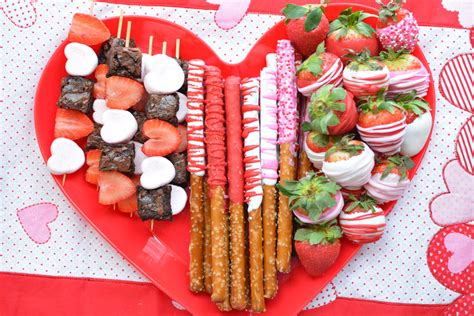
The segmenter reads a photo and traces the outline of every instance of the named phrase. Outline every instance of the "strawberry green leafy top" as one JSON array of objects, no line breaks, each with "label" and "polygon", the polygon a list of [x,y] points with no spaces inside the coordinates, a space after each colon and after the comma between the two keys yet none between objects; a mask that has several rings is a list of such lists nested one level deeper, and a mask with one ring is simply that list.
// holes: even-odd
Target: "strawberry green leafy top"
[{"label": "strawberry green leafy top", "polygon": [[330,0],[321,0],[321,5],[310,5],[310,4],[302,6],[297,5],[293,4],[286,4],[285,8],[283,8],[282,13],[286,17],[285,22],[286,24],[289,20],[298,19],[303,17],[307,17],[304,24],[304,28],[306,32],[310,32],[318,27],[324,12],[322,6],[326,5]]},{"label": "strawberry green leafy top", "polygon": [[330,29],[329,34],[337,31],[336,38],[338,40],[343,37],[347,35],[350,30],[353,30],[361,34],[365,37],[370,38],[376,31],[367,23],[363,22],[366,18],[371,17],[375,17],[375,15],[370,14],[360,11],[353,12],[351,6],[340,13],[339,17],[335,20],[330,23]]},{"label": "strawberry green leafy top", "polygon": [[365,70],[374,71],[383,69],[383,64],[375,58],[370,56],[370,51],[366,48],[359,53],[353,52],[355,51],[348,49],[349,53],[343,56],[352,59],[348,66],[351,70],[356,71],[363,71]]},{"label": "strawberry green leafy top", "polygon": [[408,170],[412,169],[414,167],[414,163],[411,159],[411,158],[406,156],[400,155],[397,155],[399,154],[388,157],[386,161],[383,162],[386,166],[383,172],[382,171],[381,179],[383,179],[389,175],[393,170],[397,170],[400,174],[400,180],[403,180],[407,178],[407,176]]},{"label": "strawberry green leafy top", "polygon": [[363,210],[370,211],[373,213],[376,212],[375,206],[376,207],[377,206],[377,202],[371,197],[366,194],[361,195],[358,200],[353,194],[349,194],[349,200],[351,201],[348,205],[348,207],[343,211],[347,213],[348,213],[352,211],[357,208],[359,208]]},{"label": "strawberry green leafy top", "polygon": [[300,72],[304,71],[308,71],[316,77],[322,74],[323,68],[322,70],[322,66],[324,62],[320,55],[324,52],[325,52],[325,46],[324,42],[323,42],[318,45],[316,52],[314,53],[310,56],[299,66],[297,70],[297,74]]},{"label": "strawberry green leafy top", "polygon": [[415,113],[417,116],[421,116],[424,113],[430,111],[430,107],[428,102],[421,98],[416,96],[418,91],[414,90],[409,93],[410,94],[405,94],[396,96],[394,101],[402,108],[406,111]]},{"label": "strawberry green leafy top", "polygon": [[358,107],[360,111],[367,113],[367,112],[378,113],[379,111],[386,110],[393,114],[395,112],[395,108],[402,108],[396,101],[392,100],[386,100],[384,95],[385,93],[385,89],[381,89],[378,93],[376,99],[368,98],[365,100],[361,100]]},{"label": "strawberry green leafy top", "polygon": [[324,244],[332,244],[337,240],[342,237],[342,232],[339,226],[337,226],[337,222],[335,219],[326,223],[298,229],[295,234],[294,239],[298,241],[308,241],[311,245]]},{"label": "strawberry green leafy top", "polygon": [[292,210],[295,210],[300,208],[306,211],[311,219],[318,220],[321,214],[327,209],[337,205],[335,196],[341,187],[324,176],[310,171],[305,177],[297,181],[285,181],[284,185],[276,184],[281,193],[289,197],[289,205]]},{"label": "strawberry green leafy top", "polygon": [[392,18],[395,22],[399,22],[397,20],[396,14],[398,10],[402,8],[402,3],[406,3],[406,0],[390,0],[390,2],[386,4],[385,4],[380,0],[376,0],[376,4],[377,3],[381,5],[381,9],[379,11],[379,17],[380,21],[384,23],[390,18]]},{"label": "strawberry green leafy top", "polygon": [[337,142],[327,151],[326,150],[326,155],[325,157],[327,158],[332,154],[336,152],[344,152],[348,153],[351,157],[354,156],[358,155],[360,153],[365,149],[364,145],[360,142],[354,143],[356,142],[352,142],[354,136],[353,134],[349,134],[344,136]]}]

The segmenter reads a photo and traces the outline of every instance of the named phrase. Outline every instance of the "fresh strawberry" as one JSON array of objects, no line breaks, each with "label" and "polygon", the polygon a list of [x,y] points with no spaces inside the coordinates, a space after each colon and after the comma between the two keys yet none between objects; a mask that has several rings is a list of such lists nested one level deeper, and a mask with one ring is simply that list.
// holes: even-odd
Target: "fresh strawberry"
[{"label": "fresh strawberry", "polygon": [[351,7],[340,13],[339,17],[335,20],[331,22],[328,36],[326,40],[327,51],[341,58],[344,63],[350,59],[345,56],[350,48],[354,53],[359,53],[366,49],[368,50],[371,56],[377,55],[379,51],[379,45],[375,34],[375,30],[368,24],[363,21],[369,18],[375,16],[361,11],[353,12]]},{"label": "fresh strawberry", "polygon": [[391,72],[398,71],[402,71],[415,70],[420,69],[423,65],[420,60],[416,57],[410,54],[405,50],[395,51],[390,48],[388,50],[380,53],[380,59],[388,68]]},{"label": "fresh strawberry", "polygon": [[116,76],[113,76],[106,79],[106,95],[107,107],[114,109],[119,109],[126,110],[135,105],[142,100],[143,96],[145,92],[143,85],[136,81],[128,78]]},{"label": "fresh strawberry", "polygon": [[416,96],[417,92],[415,89],[411,93],[403,95],[398,95],[394,100],[399,106],[405,110],[406,120],[406,124],[411,124],[416,118],[421,116],[425,113],[430,111],[430,107],[428,102],[421,98]]},{"label": "fresh strawberry", "polygon": [[180,153],[186,151],[187,147],[187,130],[186,126],[182,125],[178,125],[178,130],[181,136],[181,141],[177,149],[176,150],[177,153]]},{"label": "fresh strawberry", "polygon": [[359,108],[360,111],[358,121],[358,125],[364,128],[390,124],[401,121],[404,117],[404,114],[400,108],[399,104],[394,101],[385,100],[381,92],[376,100],[368,100],[360,105]]},{"label": "fresh strawberry", "polygon": [[340,135],[350,132],[356,126],[358,114],[355,102],[351,93],[340,87],[334,87],[334,85],[326,85],[318,90],[312,95],[308,110],[311,123],[304,125],[304,128],[326,135]]},{"label": "fresh strawberry", "polygon": [[306,139],[306,143],[310,150],[317,153],[321,153],[325,152],[335,144],[336,138],[333,136],[321,134],[314,131],[312,131],[307,135]]},{"label": "fresh strawberry", "polygon": [[109,171],[105,172],[100,172],[98,184],[100,189],[99,194],[99,203],[105,205],[111,205],[119,202],[128,198],[136,193],[136,187],[132,180],[128,177],[119,172],[115,171]]},{"label": "fresh strawberry", "polygon": [[335,162],[349,159],[353,157],[361,154],[365,148],[363,142],[358,140],[354,140],[352,135],[347,135],[342,137],[340,141],[330,148],[326,153],[325,162]]},{"label": "fresh strawberry", "polygon": [[76,13],[73,17],[72,23],[69,31],[68,38],[69,42],[76,42],[91,46],[103,43],[110,38],[110,31],[102,21],[95,17],[87,14]]},{"label": "fresh strawberry", "polygon": [[394,156],[387,157],[377,162],[377,163],[372,171],[372,175],[373,174],[381,173],[381,179],[383,179],[391,173],[400,176],[400,181],[407,178],[408,171],[414,167],[414,162],[409,157],[400,155],[392,155]]},{"label": "fresh strawberry", "polygon": [[141,150],[148,156],[165,156],[176,151],[180,145],[182,138],[180,133],[177,128],[168,122],[157,119],[146,120],[143,126],[143,134],[150,139],[145,142]]},{"label": "fresh strawberry", "polygon": [[301,263],[308,274],[315,277],[323,275],[334,263],[339,255],[341,246],[339,239],[341,238],[342,234],[340,227],[336,225],[336,219],[324,225],[320,225],[306,228],[301,228],[297,230],[294,237],[295,241],[295,249]]},{"label": "fresh strawberry", "polygon": [[133,213],[138,210],[138,204],[136,192],[129,197],[124,200],[118,201],[117,204],[118,210],[125,213]]},{"label": "fresh strawberry", "polygon": [[323,3],[321,6],[315,5],[309,5],[301,6],[293,4],[287,4],[282,11],[283,14],[286,18],[286,28],[289,39],[295,46],[298,51],[305,57],[309,56],[315,52],[318,45],[323,42],[329,30],[329,23],[322,9]]},{"label": "fresh strawberry", "polygon": [[85,178],[86,182],[96,185],[98,185],[99,173],[99,166],[101,154],[101,151],[97,149],[93,150],[91,150],[87,152],[86,157],[86,164],[90,167],[86,170],[86,174]]},{"label": "fresh strawberry", "polygon": [[86,157],[86,162],[88,166],[97,165],[99,164],[101,155],[101,151],[99,149],[95,149],[87,152]]},{"label": "fresh strawberry", "polygon": [[406,0],[390,0],[386,5],[380,0],[375,1],[382,6],[379,11],[379,20],[377,24],[377,30],[376,34],[382,45],[386,49],[390,48],[396,50],[406,49],[409,52],[413,51],[418,42],[419,32],[419,28],[416,20],[411,12],[401,7]]},{"label": "fresh strawberry", "polygon": [[94,85],[93,91],[93,95],[95,99],[105,99],[106,97],[106,75],[108,71],[109,67],[105,64],[99,64],[96,69],[94,75],[97,81]]},{"label": "fresh strawberry", "polygon": [[56,113],[55,124],[54,137],[57,138],[62,137],[67,138],[72,140],[76,140],[88,136],[94,129],[94,125],[87,115],[75,110],[71,110],[60,108],[58,108]]}]

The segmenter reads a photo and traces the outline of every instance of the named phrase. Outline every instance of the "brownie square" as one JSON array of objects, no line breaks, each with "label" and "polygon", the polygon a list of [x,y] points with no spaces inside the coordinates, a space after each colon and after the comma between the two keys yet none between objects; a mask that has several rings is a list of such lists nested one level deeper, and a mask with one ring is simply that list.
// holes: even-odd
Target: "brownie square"
[{"label": "brownie square", "polygon": [[138,188],[137,198],[138,202],[138,214],[143,221],[152,219],[157,220],[172,220],[172,213],[170,201],[171,197],[171,186],[167,185],[156,189],[151,190],[147,190],[140,186]]},{"label": "brownie square", "polygon": [[114,76],[118,76],[127,77],[133,79],[141,79],[141,72],[142,54],[139,48],[135,48],[117,46],[110,49],[107,61],[109,68],[107,75],[107,77]]},{"label": "brownie square", "polygon": [[[101,47],[98,55],[98,59],[100,64],[107,64],[107,57],[109,52],[112,47],[125,47],[126,42],[125,39],[122,39],[111,36],[107,41],[103,43]],[[135,48],[136,44],[134,40],[130,39],[129,47]]]},{"label": "brownie square", "polygon": [[174,178],[171,183],[181,186],[185,187],[188,181],[188,173],[186,169],[187,163],[186,154],[182,153],[173,153],[169,155],[166,158],[171,161],[175,168],[176,173]]},{"label": "brownie square", "polygon": [[100,171],[118,171],[129,175],[133,175],[135,168],[134,162],[135,152],[134,143],[124,144],[108,144],[104,143],[101,149],[101,156],[99,166]]},{"label": "brownie square", "polygon": [[143,125],[146,119],[146,116],[144,112],[141,112],[132,110],[130,111],[135,118],[138,124],[138,129],[135,135],[134,136],[133,140],[138,142],[143,143],[149,139],[144,135],[143,134]]},{"label": "brownie square", "polygon": [[184,82],[182,86],[178,91],[186,95],[187,93],[187,84],[188,72],[189,64],[187,61],[178,59],[179,60],[177,60],[183,70],[184,74],[185,74],[185,78]]},{"label": "brownie square", "polygon": [[86,114],[90,112],[94,100],[92,94],[94,83],[94,81],[82,77],[74,76],[70,76],[62,78],[61,83],[61,94],[56,106],[66,109],[71,109],[79,111]]},{"label": "brownie square", "polygon": [[177,125],[177,121],[176,114],[179,108],[179,99],[178,94],[174,93],[172,94],[154,94],[150,95],[145,107],[145,111],[147,119],[158,119],[166,121],[174,125]]},{"label": "brownie square", "polygon": [[104,142],[101,137],[100,133],[101,127],[99,124],[94,124],[94,129],[92,133],[87,137],[86,144],[86,151],[92,150],[95,149],[101,149],[104,143]]}]

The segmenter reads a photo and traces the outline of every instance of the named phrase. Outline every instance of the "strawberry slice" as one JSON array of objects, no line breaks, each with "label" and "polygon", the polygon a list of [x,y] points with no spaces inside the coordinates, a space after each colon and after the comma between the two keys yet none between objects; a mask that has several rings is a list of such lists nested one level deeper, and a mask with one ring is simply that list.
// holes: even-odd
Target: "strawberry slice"
[{"label": "strawberry slice", "polygon": [[117,202],[118,210],[125,213],[132,213],[138,210],[138,204],[137,197],[136,193],[126,199],[121,201]]},{"label": "strawberry slice", "polygon": [[111,35],[109,30],[103,22],[97,18],[88,14],[76,13],[73,18],[70,30],[69,29],[68,40],[71,42],[76,42],[91,46],[103,43],[104,42],[109,39]]},{"label": "strawberry slice", "polygon": [[99,149],[95,149],[87,152],[86,157],[86,162],[88,166],[97,165],[99,164],[101,155],[101,151]]},{"label": "strawberry slice", "polygon": [[127,110],[141,101],[143,96],[145,92],[143,85],[136,81],[128,78],[116,76],[113,76],[106,79],[106,93],[107,107],[114,109],[118,109]]},{"label": "strawberry slice", "polygon": [[110,171],[108,172],[99,172],[99,179],[98,183],[100,188],[99,195],[99,203],[105,205],[111,205],[117,203],[130,197],[136,192],[136,187],[132,180],[128,177],[119,172],[115,171]]},{"label": "strawberry slice", "polygon": [[93,91],[93,95],[95,99],[105,99],[106,97],[106,75],[108,72],[109,67],[105,64],[101,64],[97,66],[97,67],[94,75],[97,81],[94,85]]},{"label": "strawberry slice", "polygon": [[94,129],[94,125],[87,115],[75,110],[70,110],[66,109],[58,108],[56,113],[54,137],[57,138],[62,137],[67,138],[72,140],[76,140],[88,136]]},{"label": "strawberry slice", "polygon": [[98,185],[99,181],[99,176],[100,172],[98,163],[91,166],[90,165],[86,171],[86,173],[85,178],[86,182],[96,185]]},{"label": "strawberry slice", "polygon": [[142,151],[148,156],[165,156],[177,150],[181,142],[182,138],[180,133],[177,128],[168,122],[157,119],[146,120],[143,126],[143,134],[150,139],[143,144]]},{"label": "strawberry slice", "polygon": [[187,148],[187,131],[186,126],[182,125],[179,125],[178,128],[179,133],[180,131],[181,138],[181,142],[179,145],[177,150],[175,151],[178,153],[184,152]]}]

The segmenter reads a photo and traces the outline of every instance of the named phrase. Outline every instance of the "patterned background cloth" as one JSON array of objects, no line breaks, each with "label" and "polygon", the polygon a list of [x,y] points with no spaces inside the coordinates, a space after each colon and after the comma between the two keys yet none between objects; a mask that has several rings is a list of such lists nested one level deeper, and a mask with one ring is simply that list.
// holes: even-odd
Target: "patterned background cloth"
[{"label": "patterned background cloth", "polygon": [[[473,58],[469,29],[421,27],[420,45],[429,63],[436,85],[436,120],[430,145],[423,162],[410,187],[388,217],[385,236],[376,243],[365,246],[319,295],[306,307],[310,309],[332,302],[337,296],[391,302],[430,304],[449,304],[461,294],[472,293],[471,284],[466,291],[456,285],[465,273],[472,278],[472,261],[473,237],[472,226],[464,224],[472,221],[474,201],[467,189],[474,187],[472,163],[473,125],[472,75]],[[0,101],[1,133],[0,187],[2,216],[1,225],[0,271],[60,276],[88,277],[147,282],[132,266],[101,238],[64,197],[50,176],[40,155],[34,132],[33,110],[35,90],[43,68],[56,48],[66,37],[72,14],[76,12],[87,12],[90,4],[86,1],[8,1],[1,3],[0,22],[2,27],[1,54],[2,70],[0,79],[1,93]],[[247,14],[237,26],[225,31],[216,24],[214,11],[164,7],[145,7],[96,3],[93,13],[100,18],[117,16],[121,8],[129,15],[147,15],[159,17],[179,24],[195,33],[213,48],[225,61],[237,63],[243,59],[255,41],[283,17],[264,14]],[[446,234],[458,233],[456,243],[469,246],[453,250],[446,243]],[[440,273],[457,253],[458,272]],[[34,227],[37,222],[51,222],[42,228]],[[430,243],[436,233],[443,235]],[[441,227],[457,224],[440,231]]]}]

